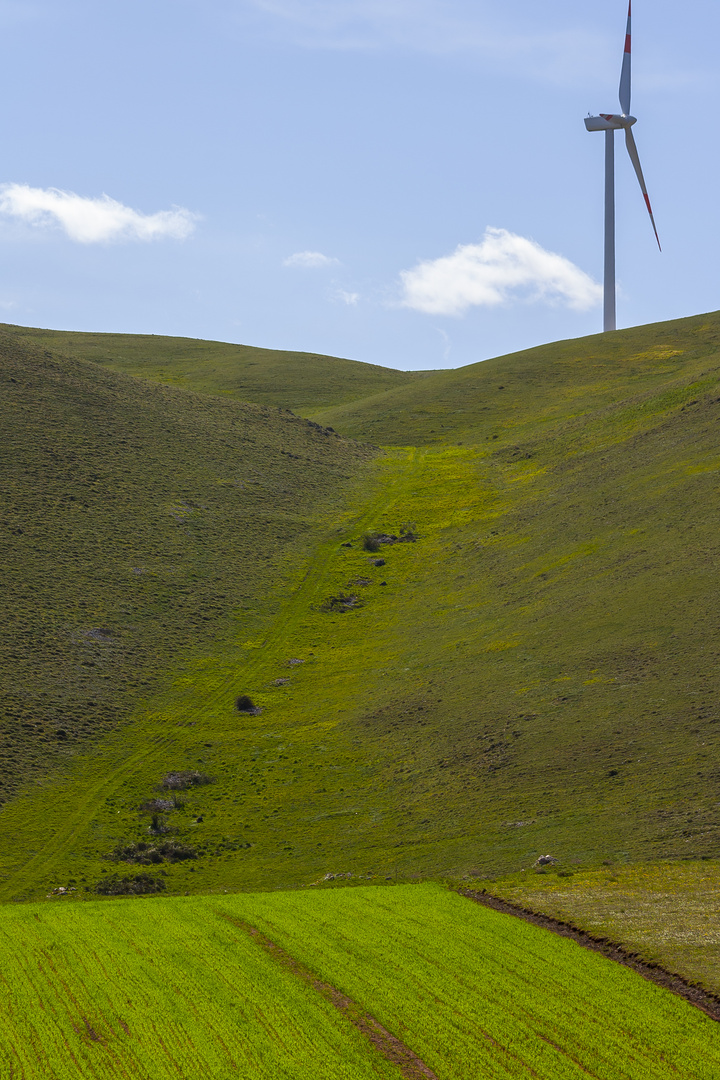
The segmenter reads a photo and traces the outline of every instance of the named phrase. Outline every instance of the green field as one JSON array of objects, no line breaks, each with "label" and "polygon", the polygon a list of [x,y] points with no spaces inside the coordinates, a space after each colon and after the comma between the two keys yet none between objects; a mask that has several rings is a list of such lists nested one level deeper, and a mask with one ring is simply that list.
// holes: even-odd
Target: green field
[{"label": "green field", "polygon": [[[431,917],[385,899],[370,918],[367,885],[428,880],[478,884],[606,934],[711,989],[720,988],[713,928],[720,849],[719,696],[717,588],[720,382],[720,313],[550,346],[422,377],[331,358],[172,339],[73,334],[6,327],[0,337],[0,424],[8,461],[0,480],[4,618],[0,631],[0,795],[0,895],[6,932],[56,919],[58,940],[95,941],[97,912],[127,912],[120,919],[199,920],[183,932],[220,961],[238,928],[207,914],[222,903],[360,1004],[444,1077],[453,1064],[436,1055],[453,1040],[479,1054],[475,1006],[448,988],[447,1011],[471,1024],[425,1042],[421,986],[433,985],[427,968],[402,967],[412,1016],[393,1011],[392,991],[373,991],[382,964],[350,929],[384,921],[396,921],[392,956],[413,952],[401,935]],[[302,1020],[318,1046],[337,1045],[348,1023],[322,995],[316,1020]],[[372,897],[431,897],[441,920],[472,906],[440,890],[414,886],[372,890]],[[313,987],[283,968],[268,998],[313,1003]],[[337,949],[311,936],[325,904],[334,905]],[[162,985],[177,986],[178,950],[156,957]],[[640,984],[654,999],[713,1028],[666,992]],[[214,990],[186,1044],[202,1049]],[[631,976],[594,957],[604,987]],[[141,889],[166,894],[139,902],[98,896]],[[243,947],[259,970],[270,960],[243,930]],[[267,1058],[268,1075],[299,1075],[300,1065]],[[559,860],[553,872],[536,876],[533,864],[544,853]],[[150,1027],[137,1063],[141,1071],[155,1054]],[[472,907],[471,925],[510,925]],[[107,1052],[85,1028],[87,1055]],[[527,1043],[519,1012],[505,1022]],[[87,973],[86,1008],[101,993]],[[362,1034],[351,1025],[350,1044],[365,1054]],[[639,1048],[627,1059],[652,1076]],[[541,932],[512,923],[518,941]],[[352,1051],[327,1052],[339,1069]],[[90,1055],[80,1075],[104,1068]],[[129,1042],[117,1061],[136,1061]],[[667,1036],[658,1028],[649,1057]]]},{"label": "green field", "polygon": [[293,893],[22,906],[4,909],[0,927],[3,1076],[24,1077],[203,1077],[398,1077],[402,1074],[319,991],[262,947],[246,932],[248,923],[403,1041],[440,1080],[466,1080],[470,1077],[623,1080],[676,1077],[709,1080],[720,1075],[720,1035],[716,1024],[680,999],[607,960],[516,919],[481,908],[435,885]]},{"label": "green field", "polygon": [[623,865],[607,865],[597,869],[523,874],[493,882],[487,886],[493,894],[536,911],[582,927],[597,936],[609,939],[674,973],[681,973],[684,978],[720,996],[720,879],[717,862],[713,860],[698,862],[684,860],[672,863]]}]

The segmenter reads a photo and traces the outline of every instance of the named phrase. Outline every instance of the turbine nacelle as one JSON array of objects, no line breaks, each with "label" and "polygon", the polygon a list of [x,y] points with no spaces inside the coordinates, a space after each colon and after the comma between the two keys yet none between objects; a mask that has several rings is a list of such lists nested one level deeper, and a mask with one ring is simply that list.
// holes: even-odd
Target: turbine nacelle
[{"label": "turbine nacelle", "polygon": [[591,132],[598,131],[602,131],[628,129],[634,125],[637,121],[636,117],[617,114],[601,114],[597,116],[589,116],[585,118],[585,125],[587,130]]}]

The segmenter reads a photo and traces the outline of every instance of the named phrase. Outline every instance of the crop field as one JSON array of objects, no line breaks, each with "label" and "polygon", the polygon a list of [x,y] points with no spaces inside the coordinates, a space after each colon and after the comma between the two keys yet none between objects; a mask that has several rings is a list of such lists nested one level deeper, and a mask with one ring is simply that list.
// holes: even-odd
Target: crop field
[{"label": "crop field", "polygon": [[[0,923],[0,1077],[21,1080],[97,1077],[276,1078],[435,1077],[439,1080],[534,1078],[546,1080],[667,1080],[709,1080],[720,1076],[720,1028],[692,1006],[600,956],[514,918],[484,909],[436,885],[413,885],[286,893],[29,905],[2,908]],[[394,1063],[354,1020],[359,1014],[371,1018],[407,1048],[414,1064]]]},{"label": "crop field", "polygon": [[609,940],[720,996],[720,867],[717,860],[684,861],[630,865],[606,865],[598,869],[583,869],[524,873],[488,883],[487,888],[492,894],[535,911],[583,928],[593,934]]}]

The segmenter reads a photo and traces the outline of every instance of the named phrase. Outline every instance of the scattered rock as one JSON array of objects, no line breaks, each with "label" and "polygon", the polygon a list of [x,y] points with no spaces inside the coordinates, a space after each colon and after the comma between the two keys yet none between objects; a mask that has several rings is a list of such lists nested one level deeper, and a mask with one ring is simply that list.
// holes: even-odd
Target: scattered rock
[{"label": "scattered rock", "polygon": [[293,658],[286,661],[289,666],[293,666],[301,664],[305,662],[303,659]]},{"label": "scattered rock", "polygon": [[558,864],[559,860],[551,855],[544,855],[539,857],[536,861],[534,865],[540,867]]},{"label": "scattered rock", "polygon": [[376,567],[380,567],[386,565],[386,560],[381,558],[370,560],[372,564]]},{"label": "scattered rock", "polygon": [[344,873],[326,873],[321,880],[324,881],[328,881],[347,878],[351,878],[353,875],[349,872]]},{"label": "scattered rock", "polygon": [[286,677],[281,677],[274,680],[273,685],[277,686],[281,686],[286,685],[290,683],[290,679]]},{"label": "scattered rock", "polygon": [[174,809],[176,805],[174,799],[153,798],[141,806],[141,810],[157,813],[158,812],[165,812]]},{"label": "scattered rock", "polygon": [[352,548],[353,544],[349,542],[346,542],[341,545],[342,548]]},{"label": "scattered rock", "polygon": [[185,771],[171,772],[166,775],[161,783],[163,787],[174,790],[182,790],[198,786],[202,786],[212,783],[212,778],[203,773],[186,769]]},{"label": "scattered rock", "polygon": [[327,612],[341,613],[361,607],[363,603],[357,596],[340,594],[327,600],[320,606],[320,610]]}]

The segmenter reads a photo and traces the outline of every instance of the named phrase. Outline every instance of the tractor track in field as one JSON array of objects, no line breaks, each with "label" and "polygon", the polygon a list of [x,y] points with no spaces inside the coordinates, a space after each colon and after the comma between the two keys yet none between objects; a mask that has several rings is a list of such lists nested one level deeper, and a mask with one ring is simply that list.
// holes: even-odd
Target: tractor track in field
[{"label": "tractor track in field", "polygon": [[540,913],[516,903],[489,894],[485,890],[457,889],[458,893],[468,899],[498,912],[515,916],[558,935],[569,938],[585,948],[602,954],[607,958],[632,969],[646,979],[684,999],[699,1009],[712,1019],[720,1022],[720,997],[677,974],[669,971],[652,961],[646,961],[640,955],[605,937],[594,935],[568,922]]},{"label": "tractor track in field", "polygon": [[221,917],[246,933],[269,955],[278,963],[309,985],[346,1017],[387,1060],[398,1066],[405,1080],[439,1080],[438,1076],[407,1046],[353,1000],[337,988],[324,981],[256,928],[246,922],[220,912]]},{"label": "tractor track in field", "polygon": [[[144,741],[129,755],[123,751],[130,724],[120,728],[110,752],[115,754],[116,765],[98,782],[84,792],[73,814],[65,820],[46,843],[0,882],[0,900],[10,900],[18,890],[34,886],[38,879],[52,876],[54,866],[61,863],[78,834],[87,824],[101,801],[116,793],[126,779],[132,775],[138,764],[156,760],[159,766],[174,741],[172,730],[178,721],[174,714],[165,732],[155,736],[150,745]],[[193,714],[201,718],[211,715],[218,702],[230,694],[240,672],[249,680],[262,668],[268,648],[281,643],[295,616],[323,595],[324,582],[337,549],[338,540],[324,541],[310,562],[294,593],[278,612],[261,643],[254,648],[244,665],[215,690]],[[422,452],[414,448],[406,448],[403,463],[398,465],[394,478],[345,521],[345,528],[348,533],[361,532],[370,527],[376,519],[390,512],[409,483]]]}]

